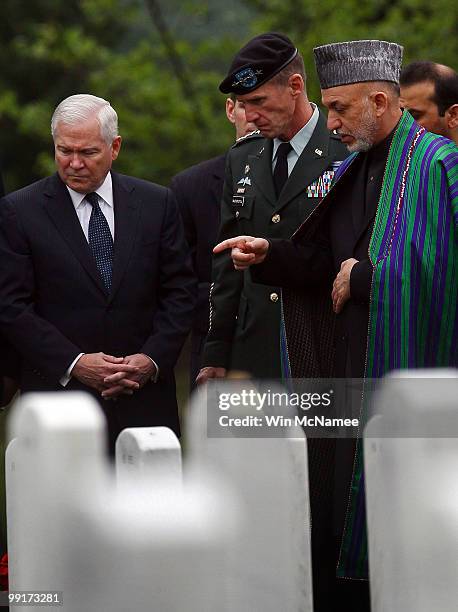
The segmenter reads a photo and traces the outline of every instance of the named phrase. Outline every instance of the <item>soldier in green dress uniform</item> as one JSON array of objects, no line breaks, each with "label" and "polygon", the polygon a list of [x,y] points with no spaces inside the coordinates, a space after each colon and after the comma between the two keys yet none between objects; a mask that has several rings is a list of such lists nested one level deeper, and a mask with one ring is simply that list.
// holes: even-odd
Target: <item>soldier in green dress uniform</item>
[{"label": "soldier in green dress uniform", "polygon": [[[237,141],[228,154],[223,195],[219,241],[242,234],[272,238],[289,238],[314,209],[328,191],[335,171],[348,152],[338,136],[328,131],[325,117],[314,103],[309,101],[306,93],[304,62],[296,47],[287,36],[276,33],[266,33],[253,38],[236,55],[219,89],[224,93],[232,93],[244,107],[247,120],[255,124],[259,131]],[[196,381],[202,382],[215,377],[224,377],[229,369],[246,371],[256,378],[280,378],[280,333],[281,291],[279,287],[252,283],[250,272],[241,274],[234,270],[230,256],[223,253],[214,257],[210,301],[210,328],[203,355],[203,366]]]}]

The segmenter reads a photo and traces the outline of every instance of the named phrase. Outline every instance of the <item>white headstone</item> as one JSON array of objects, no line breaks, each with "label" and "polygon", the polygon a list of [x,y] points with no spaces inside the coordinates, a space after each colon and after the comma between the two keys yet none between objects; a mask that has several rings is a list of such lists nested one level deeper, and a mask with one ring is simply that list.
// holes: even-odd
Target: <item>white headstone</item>
[{"label": "white headstone", "polygon": [[457,609],[458,589],[458,380],[456,371],[409,372],[385,378],[375,411],[379,413],[368,424],[365,431],[364,452],[365,460],[372,612],[453,612]]},{"label": "white headstone", "polygon": [[[183,610],[191,612],[212,612],[225,609],[221,605],[224,570],[219,551],[226,549],[228,537],[234,529],[232,508],[224,503],[228,496],[220,495],[220,486],[207,486],[204,481],[201,488],[192,486],[181,491],[166,488],[158,492],[154,503],[150,503],[145,495],[115,496],[110,503],[79,516],[80,532],[66,565],[70,574],[79,580],[74,598],[67,597],[67,612],[80,612],[84,609],[100,612],[125,612],[129,610],[136,612],[175,612]],[[81,601],[91,604],[82,608]]]},{"label": "white headstone", "polygon": [[26,548],[21,540],[24,535],[24,530],[19,521],[19,513],[20,491],[19,489],[22,478],[19,472],[20,468],[20,450],[18,450],[18,439],[11,440],[6,449],[5,456],[5,478],[6,500],[7,528],[8,552],[8,567],[9,589],[13,592],[15,585],[23,583],[18,555],[19,551]]},{"label": "white headstone", "polygon": [[[289,430],[283,438],[249,437],[242,427],[227,428],[228,437],[211,437],[214,418],[219,409],[215,397],[215,386],[211,386],[195,394],[188,416],[188,438],[190,469],[195,473],[213,472],[221,480],[227,480],[240,497],[240,527],[231,545],[221,552],[226,565],[225,574],[224,609],[233,612],[279,612],[312,612],[312,596],[307,451],[306,441],[302,429]],[[256,389],[250,381],[217,381],[217,393],[239,393]],[[223,413],[242,418],[248,412],[245,406],[244,410],[234,410]],[[262,417],[262,411],[253,409],[251,416]]]},{"label": "white headstone", "polygon": [[10,437],[14,438],[8,447],[6,468],[8,543],[10,566],[10,590],[44,590],[55,591],[62,590],[58,575],[62,560],[61,531],[66,529],[63,506],[79,499],[92,501],[95,496],[103,494],[101,489],[104,473],[104,419],[99,407],[93,399],[81,393],[25,394],[15,404],[10,422]]},{"label": "white headstone", "polygon": [[166,427],[152,427],[148,428],[131,428],[123,430],[118,437],[116,444],[116,470],[119,487],[129,488],[137,486],[147,490],[167,481],[170,486],[181,486],[182,478],[181,448],[178,439],[172,430]]},{"label": "white headstone", "polygon": [[[113,475],[108,473],[104,455],[103,416],[97,403],[84,394],[57,393],[25,395],[13,410],[11,430],[16,439],[10,446],[9,459],[8,509],[15,512],[8,538],[14,567],[11,589],[27,591],[62,591],[65,612],[92,610],[99,612],[151,611],[172,612],[185,609],[191,612],[215,612],[220,606],[224,569],[220,556],[234,530],[234,511],[230,495],[222,491],[223,484],[201,480],[200,487],[191,483],[183,488],[162,483],[151,497],[141,489],[142,480],[126,496],[115,487]],[[31,612],[41,606],[29,606]]]}]

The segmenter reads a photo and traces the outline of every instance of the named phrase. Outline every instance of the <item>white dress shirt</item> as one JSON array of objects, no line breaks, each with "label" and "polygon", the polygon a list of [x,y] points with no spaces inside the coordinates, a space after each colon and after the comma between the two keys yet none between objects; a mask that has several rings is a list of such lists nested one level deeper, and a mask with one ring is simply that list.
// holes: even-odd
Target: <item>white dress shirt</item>
[{"label": "white dress shirt", "polygon": [[[288,177],[289,177],[297,161],[311,138],[318,121],[319,115],[318,107],[314,103],[310,103],[313,109],[313,114],[309,120],[293,137],[289,142],[292,148],[287,156],[288,170]],[[277,159],[277,155],[278,147],[284,142],[278,138],[275,138],[273,142],[272,165],[272,171],[274,171]]]},{"label": "white dress shirt", "polygon": [[[98,196],[98,201],[100,209],[104,215],[108,223],[113,240],[114,240],[114,212],[112,182],[111,173],[109,172],[101,186],[95,192]],[[92,205],[85,199],[85,195],[75,191],[67,186],[68,191],[72,200],[77,215],[87,241],[89,241],[88,232],[90,218],[92,211]]]}]

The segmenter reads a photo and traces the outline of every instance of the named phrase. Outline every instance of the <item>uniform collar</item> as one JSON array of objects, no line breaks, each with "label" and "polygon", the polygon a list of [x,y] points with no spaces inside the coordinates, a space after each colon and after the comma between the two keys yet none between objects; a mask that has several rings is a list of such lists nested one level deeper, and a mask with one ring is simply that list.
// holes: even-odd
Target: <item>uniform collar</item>
[{"label": "uniform collar", "polygon": [[[313,113],[309,120],[293,137],[290,141],[291,146],[299,158],[307,145],[314,131],[318,121],[319,115],[318,107],[314,103],[310,103],[313,109]],[[272,160],[274,160],[276,156],[278,148],[283,141],[276,137],[273,141],[273,145]]]}]

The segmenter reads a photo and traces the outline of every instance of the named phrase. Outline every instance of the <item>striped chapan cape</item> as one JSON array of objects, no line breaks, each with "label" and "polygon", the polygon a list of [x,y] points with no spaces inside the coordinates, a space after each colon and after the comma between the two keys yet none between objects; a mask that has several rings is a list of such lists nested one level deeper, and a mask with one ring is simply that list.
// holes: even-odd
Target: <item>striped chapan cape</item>
[{"label": "striped chapan cape", "polygon": [[[428,133],[405,112],[396,128],[388,156],[369,249],[369,257],[374,268],[371,291],[365,377],[375,379],[395,369],[458,366],[458,147],[447,139]],[[359,444],[351,487],[350,498],[337,574],[341,577],[360,579],[368,576],[363,464],[361,444]],[[332,197],[338,199],[339,180],[357,157],[356,152],[343,162],[336,175],[333,188],[323,202],[332,205]],[[288,359],[295,376],[300,375],[294,363],[295,351],[288,350]],[[307,236],[307,221],[296,234]],[[289,337],[286,312],[292,308],[285,303],[285,327]]]}]

